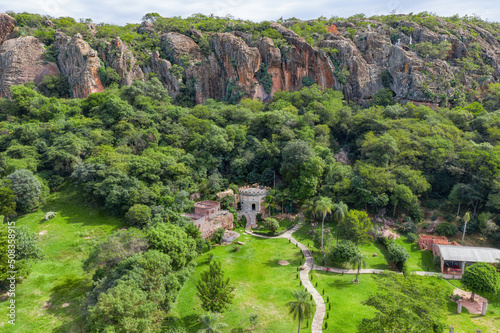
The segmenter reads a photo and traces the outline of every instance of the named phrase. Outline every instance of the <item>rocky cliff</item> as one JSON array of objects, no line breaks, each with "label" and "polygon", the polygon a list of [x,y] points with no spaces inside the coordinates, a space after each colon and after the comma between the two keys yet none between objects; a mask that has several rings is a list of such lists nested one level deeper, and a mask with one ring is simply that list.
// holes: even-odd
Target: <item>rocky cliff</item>
[{"label": "rocky cliff", "polygon": [[[248,30],[241,21],[227,19],[227,28],[211,30],[205,26],[197,30],[194,22],[184,28],[160,25],[145,21],[132,32],[140,37],[131,38],[132,34],[125,34],[126,39],[106,35],[108,39],[102,39],[101,25],[87,24],[88,31],[70,36],[59,31],[56,24],[48,25],[46,29],[56,29],[54,45],[57,52],[57,67],[68,79],[74,97],[84,97],[104,89],[99,74],[101,69],[114,69],[121,79],[121,85],[130,85],[135,80],[144,80],[147,74],[157,75],[175,99],[202,103],[210,98],[233,101],[243,98],[259,98],[267,101],[276,92],[282,90],[294,91],[311,84],[342,91],[347,99],[367,104],[383,89],[388,89],[397,101],[423,103],[433,106],[470,95],[478,95],[490,83],[500,81],[500,29],[495,25],[454,18],[443,19],[438,17],[394,16],[366,18],[361,16],[344,20],[321,20],[262,23],[263,29]],[[0,85],[2,94],[6,95],[10,86],[34,80],[43,64],[40,59],[43,45],[37,45],[34,39],[15,38],[16,21],[3,13],[0,17],[0,43],[9,39],[3,51],[0,73],[4,73]],[[31,45],[27,53],[26,44]],[[19,76],[16,71],[26,73]]]},{"label": "rocky cliff", "polygon": [[54,45],[58,52],[57,60],[61,71],[68,79],[69,85],[72,93],[75,98],[85,98],[91,93],[100,92],[105,89],[99,77],[98,72],[101,61],[96,51],[90,47],[88,43],[84,41],[81,35],[77,34],[72,38],[61,32],[56,32]]},{"label": "rocky cliff", "polygon": [[30,36],[21,38],[9,39],[0,46],[0,97],[10,96],[10,86],[22,84],[29,82],[39,83],[43,81],[44,76],[51,75],[58,75],[59,71],[56,63],[45,61],[45,49],[43,44],[37,38]]}]

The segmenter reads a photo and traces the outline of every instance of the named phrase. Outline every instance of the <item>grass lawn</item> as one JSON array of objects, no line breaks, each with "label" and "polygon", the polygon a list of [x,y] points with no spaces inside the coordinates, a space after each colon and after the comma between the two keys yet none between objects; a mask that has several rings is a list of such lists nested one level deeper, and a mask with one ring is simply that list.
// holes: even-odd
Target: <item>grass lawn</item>
[{"label": "grass lawn", "polygon": [[[396,243],[406,248],[410,256],[408,263],[410,271],[428,271],[435,272],[432,253],[429,251],[421,251],[417,243],[412,243],[407,240],[406,236],[402,235],[401,237],[395,240]],[[376,269],[390,269],[390,266],[386,258],[387,252],[382,245],[374,242],[367,242],[358,246],[366,257],[367,268]],[[293,237],[308,247],[312,252],[314,259],[314,263],[317,265],[322,265],[322,256],[319,252],[319,249],[315,247],[312,239],[312,235],[307,233],[314,229],[311,224],[306,222],[301,229],[294,233]],[[325,223],[325,228],[331,228],[334,233],[333,234],[335,237],[337,228],[335,222]],[[316,228],[321,228],[321,223],[317,224]],[[340,237],[339,242],[344,241]],[[342,269],[347,267],[338,267]]]},{"label": "grass lawn", "polygon": [[[233,304],[223,313],[221,321],[228,325],[227,332],[242,332],[251,328],[249,321],[250,314],[258,314],[258,324],[253,332],[293,332],[297,330],[297,321],[292,321],[292,317],[288,313],[286,303],[292,300],[291,291],[299,288],[299,282],[296,278],[297,268],[303,258],[300,250],[285,239],[264,239],[247,235],[240,229],[241,236],[238,240],[244,242],[243,246],[235,245],[214,247],[209,253],[213,253],[213,259],[221,262],[226,275],[230,278],[235,288]],[[201,308],[201,304],[196,294],[196,285],[199,279],[200,273],[208,268],[207,253],[197,259],[198,266],[180,292],[178,299],[166,321],[167,328],[177,325],[185,326],[191,332],[197,332],[201,327],[197,320],[205,311]],[[287,266],[278,265],[278,260],[286,260],[291,263]],[[301,332],[310,332],[310,320],[308,329],[303,322]],[[233,251],[236,247],[241,249],[237,252]]]},{"label": "grass lawn", "polygon": [[287,218],[284,219],[277,222],[279,222],[279,228],[274,233],[266,227],[262,221],[257,222],[257,227],[252,229],[252,231],[261,234],[268,234],[269,236],[278,235],[286,231],[290,228],[291,228],[296,224],[295,221],[293,221]]},{"label": "grass lawn", "polygon": [[[21,283],[17,285],[16,296],[16,326],[7,323],[7,303],[3,297],[0,306],[0,327],[7,332],[73,332],[82,331],[81,302],[91,285],[91,277],[82,270],[82,262],[87,257],[92,245],[105,238],[114,231],[124,226],[124,220],[110,216],[100,210],[87,207],[82,204],[81,196],[77,193],[74,187],[70,186],[59,192],[55,192],[50,195],[46,205],[36,212],[21,216],[15,220],[17,226],[25,225],[34,233],[41,234],[39,243],[45,258],[33,264],[31,274]],[[56,217],[48,221],[42,219],[47,211],[57,211]]]},{"label": "grass lawn", "polygon": [[[369,295],[377,290],[377,280],[383,278],[383,275],[369,274],[363,274],[359,276],[360,283],[353,284],[354,275],[341,275],[317,271],[313,271],[309,274],[313,275],[312,281],[315,286],[318,282],[317,290],[321,293],[324,288],[325,292],[323,297],[326,303],[329,296],[330,304],[326,305],[330,318],[325,320],[328,324],[328,328],[323,330],[323,332],[357,332],[357,326],[361,323],[363,318],[372,318],[376,310],[372,307],[366,306],[361,304]],[[500,331],[500,298],[497,296],[489,295],[488,299],[490,303],[487,315],[484,317],[480,315],[470,315],[464,307],[462,314],[456,314],[457,304],[451,301],[447,301],[447,317],[446,324],[455,326],[455,333],[475,332],[477,328],[480,328],[482,333],[491,333]],[[433,280],[441,284],[448,294],[452,293],[454,286],[445,280],[432,277],[428,277],[429,282]],[[453,281],[453,284],[459,285],[460,281]],[[328,311],[329,306],[332,309]]]},{"label": "grass lawn", "polygon": [[423,271],[438,272],[434,267],[433,260],[433,256],[431,251],[424,250],[420,250],[418,243],[414,242],[409,242],[406,237],[407,236],[402,235],[401,237],[395,240],[396,243],[406,248],[410,256],[407,262],[410,271]]}]

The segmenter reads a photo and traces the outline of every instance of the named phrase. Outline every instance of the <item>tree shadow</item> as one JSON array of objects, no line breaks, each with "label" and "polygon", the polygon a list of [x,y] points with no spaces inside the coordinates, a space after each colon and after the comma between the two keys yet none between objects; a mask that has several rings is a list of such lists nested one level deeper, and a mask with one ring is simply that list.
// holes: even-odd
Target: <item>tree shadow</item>
[{"label": "tree shadow", "polygon": [[[337,280],[337,279],[332,282],[328,283],[328,286],[332,288],[334,288],[341,289],[346,288],[353,285],[351,281],[349,281]],[[354,277],[353,278],[354,280]]]},{"label": "tree shadow", "polygon": [[[72,223],[79,224],[83,226],[95,226],[108,225],[112,226],[116,229],[126,226],[125,222],[117,223],[118,216],[110,214],[110,213],[94,204],[83,201],[80,191],[75,185],[67,185],[59,191],[53,194],[49,201],[42,206],[39,210],[44,216],[48,212],[53,211],[57,213],[56,217],[64,217],[68,223]],[[47,223],[51,223],[52,219],[46,220],[42,217],[39,222],[40,224]]]},{"label": "tree shadow", "polygon": [[91,288],[92,282],[89,278],[72,276],[74,277],[67,277],[58,285],[51,289],[51,294],[49,300],[45,303],[44,307],[48,312],[66,322],[53,331],[58,333],[67,332],[82,331],[84,326],[84,312],[81,310],[84,303],[85,295]]},{"label": "tree shadow", "polygon": [[162,331],[166,331],[170,328],[183,328],[190,332],[194,333],[203,328],[201,322],[197,321],[200,319],[200,315],[195,314],[191,314],[183,317],[167,317],[163,322],[162,327]]}]

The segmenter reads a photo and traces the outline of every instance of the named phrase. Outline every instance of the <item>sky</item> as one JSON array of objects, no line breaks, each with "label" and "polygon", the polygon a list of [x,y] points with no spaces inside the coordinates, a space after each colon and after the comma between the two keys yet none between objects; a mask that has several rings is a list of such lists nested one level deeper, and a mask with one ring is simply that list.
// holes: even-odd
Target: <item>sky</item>
[{"label": "sky", "polygon": [[230,15],[236,18],[247,19],[254,21],[272,20],[295,17],[303,20],[317,18],[321,16],[328,18],[333,16],[344,17],[362,13],[368,16],[395,13],[418,13],[424,11],[435,13],[441,16],[450,16],[455,14],[464,15],[477,15],[488,21],[500,22],[500,3],[496,0],[477,0],[473,1],[453,0],[435,1],[427,0],[371,0],[350,0],[336,1],[316,0],[299,1],[291,0],[207,0],[203,1],[183,0],[11,0],[0,0],[0,11],[29,12],[55,17],[68,16],[78,19],[90,18],[95,23],[105,23],[122,25],[128,23],[139,23],[144,14],[154,12],[158,13],[164,17],[180,16],[184,18],[194,13],[211,14],[222,16]]}]

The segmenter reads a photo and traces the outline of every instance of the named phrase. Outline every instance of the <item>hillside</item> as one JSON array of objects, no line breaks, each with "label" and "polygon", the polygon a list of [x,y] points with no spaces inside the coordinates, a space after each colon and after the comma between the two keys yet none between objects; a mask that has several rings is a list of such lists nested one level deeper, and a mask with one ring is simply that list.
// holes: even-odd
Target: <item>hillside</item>
[{"label": "hillside", "polygon": [[129,24],[123,27],[75,20],[67,17],[49,19],[36,14],[10,13],[16,20],[6,14],[0,15],[0,96],[10,96],[9,86],[33,81],[42,87],[46,76],[53,75],[63,81],[55,93],[83,98],[94,92],[99,92],[111,84],[129,85],[136,79],[143,80],[152,73],[158,77],[174,99],[185,105],[201,104],[209,98],[234,102],[244,98],[260,98],[265,101],[270,99],[274,93],[281,90],[292,91],[316,83],[323,87],[342,91],[346,99],[366,105],[383,89],[388,89],[398,102],[426,103],[431,106],[457,105],[480,98],[490,83],[498,82],[500,75],[500,25],[471,17],[437,17],[428,13],[368,17],[357,15],[346,19],[336,18],[303,21],[292,19],[259,23],[197,14],[185,19],[175,18],[164,18],[154,13],[146,14],[140,24]]}]

